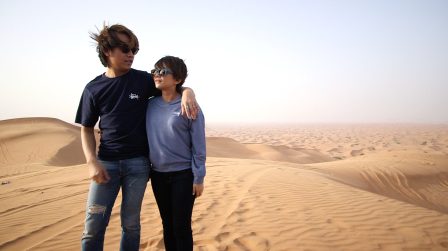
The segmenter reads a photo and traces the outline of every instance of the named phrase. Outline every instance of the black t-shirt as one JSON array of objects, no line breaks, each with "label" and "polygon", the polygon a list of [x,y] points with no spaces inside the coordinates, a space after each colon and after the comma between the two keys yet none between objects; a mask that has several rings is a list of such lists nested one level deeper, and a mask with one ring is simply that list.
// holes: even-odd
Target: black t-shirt
[{"label": "black t-shirt", "polygon": [[86,127],[94,127],[100,118],[99,126],[101,134],[98,156],[100,160],[117,160],[131,158],[139,156],[148,156],[148,145],[146,135],[145,120],[148,98],[152,96],[160,95],[160,93],[156,88],[151,75],[148,72],[132,69],[124,75],[114,78],[109,78],[102,74],[87,84],[83,92],[78,109],[75,122],[81,124]]}]

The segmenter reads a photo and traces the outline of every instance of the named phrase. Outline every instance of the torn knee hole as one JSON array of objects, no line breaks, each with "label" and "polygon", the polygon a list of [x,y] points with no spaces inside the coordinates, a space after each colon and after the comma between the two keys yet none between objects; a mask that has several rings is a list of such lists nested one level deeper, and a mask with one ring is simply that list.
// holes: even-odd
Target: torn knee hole
[{"label": "torn knee hole", "polygon": [[88,212],[90,214],[104,214],[106,210],[106,206],[105,206],[94,204],[90,206],[89,205]]}]

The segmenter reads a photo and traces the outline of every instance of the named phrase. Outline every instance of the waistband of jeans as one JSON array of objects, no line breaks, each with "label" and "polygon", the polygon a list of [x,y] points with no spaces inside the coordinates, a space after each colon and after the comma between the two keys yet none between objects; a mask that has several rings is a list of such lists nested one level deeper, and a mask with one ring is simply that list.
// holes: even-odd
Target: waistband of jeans
[{"label": "waistband of jeans", "polygon": [[153,174],[165,176],[173,176],[180,175],[186,173],[192,173],[192,169],[191,168],[187,168],[189,169],[186,169],[178,171],[165,172],[161,172],[153,170],[151,170],[152,175]]}]

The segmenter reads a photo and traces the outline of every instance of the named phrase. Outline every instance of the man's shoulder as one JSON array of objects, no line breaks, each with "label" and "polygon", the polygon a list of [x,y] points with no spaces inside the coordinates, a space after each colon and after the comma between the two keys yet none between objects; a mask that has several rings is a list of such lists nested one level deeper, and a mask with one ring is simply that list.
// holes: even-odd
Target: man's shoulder
[{"label": "man's shoulder", "polygon": [[150,73],[146,72],[148,71],[139,70],[131,68],[131,73],[136,75],[139,76],[147,78],[146,77],[152,78],[151,77]]},{"label": "man's shoulder", "polygon": [[[155,84],[151,74],[146,71],[140,70],[138,70],[131,68],[131,72],[130,72],[132,76],[131,78],[136,81],[135,83],[139,85],[143,84],[144,86],[145,84],[146,88],[153,88],[151,89],[155,90]],[[153,95],[155,94],[150,94]]]},{"label": "man's shoulder", "polygon": [[101,74],[97,76],[93,79],[87,83],[86,87],[87,89],[91,89],[95,84],[96,83],[100,82],[103,78],[103,74]]}]

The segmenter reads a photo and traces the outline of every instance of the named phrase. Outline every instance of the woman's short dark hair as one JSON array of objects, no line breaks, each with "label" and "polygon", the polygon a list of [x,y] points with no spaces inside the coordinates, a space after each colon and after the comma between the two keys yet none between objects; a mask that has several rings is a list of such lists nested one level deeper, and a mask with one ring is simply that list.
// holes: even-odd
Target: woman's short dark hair
[{"label": "woman's short dark hair", "polygon": [[119,24],[116,24],[109,27],[104,24],[102,30],[97,33],[90,32],[90,38],[96,41],[97,45],[96,49],[101,62],[103,66],[108,67],[107,56],[104,54],[114,48],[124,44],[119,38],[118,34],[126,35],[129,39],[129,44],[132,48],[136,48],[138,52],[139,44],[138,39],[131,30],[124,26]]},{"label": "woman's short dark hair", "polygon": [[157,61],[155,64],[155,68],[159,69],[168,68],[173,72],[173,75],[174,79],[180,81],[180,83],[176,85],[176,90],[178,93],[182,93],[182,86],[186,79],[188,75],[188,72],[187,67],[183,60],[177,57],[171,56],[165,56]]}]

